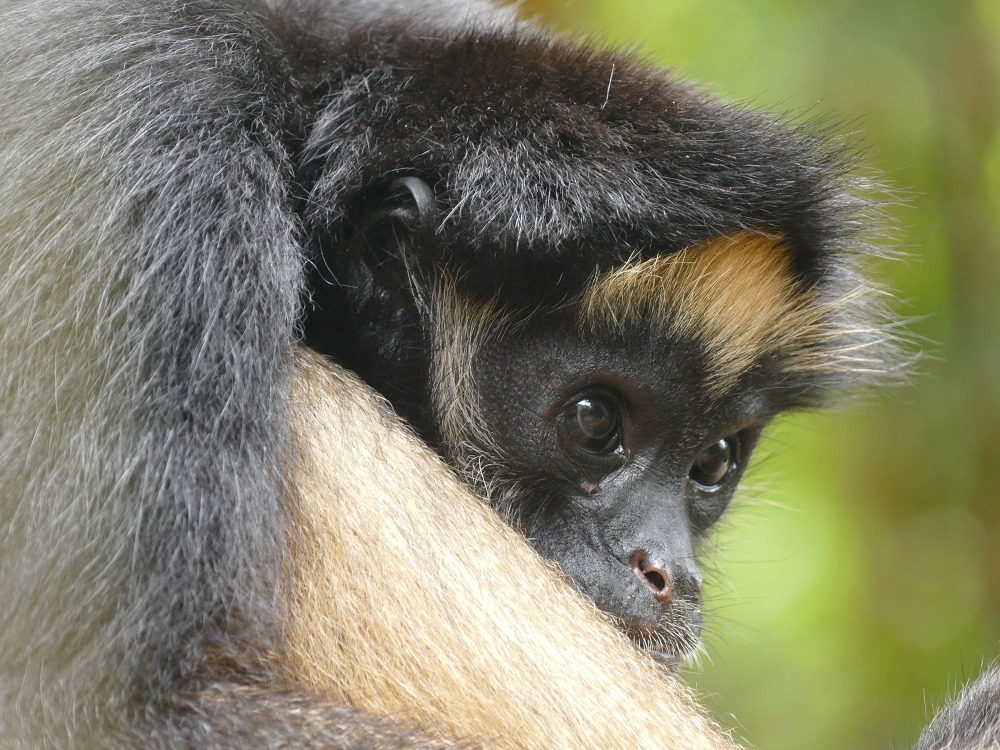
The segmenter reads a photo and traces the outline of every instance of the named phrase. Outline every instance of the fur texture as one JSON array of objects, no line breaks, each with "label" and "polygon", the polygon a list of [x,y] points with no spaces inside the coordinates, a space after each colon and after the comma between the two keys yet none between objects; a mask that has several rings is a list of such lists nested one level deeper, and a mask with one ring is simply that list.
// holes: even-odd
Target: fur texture
[{"label": "fur texture", "polygon": [[589,331],[614,330],[629,331],[641,320],[664,339],[696,341],[707,359],[706,387],[719,398],[731,390],[752,368],[769,359],[768,372],[773,378],[844,381],[851,371],[880,371],[885,363],[878,360],[879,330],[841,329],[843,319],[858,319],[836,308],[850,305],[864,290],[847,290],[840,299],[821,303],[812,290],[799,288],[790,268],[790,258],[779,237],[749,231],[636,263],[624,265],[597,277],[573,303],[579,307],[582,325]]},{"label": "fur texture", "polygon": [[248,0],[112,0],[97,7],[81,0],[0,0],[0,372],[4,413],[0,444],[0,598],[10,603],[0,615],[0,742],[9,747],[229,747],[247,745],[344,748],[565,747],[731,748],[674,681],[658,674],[389,415],[389,409],[343,371],[296,359],[309,266],[331,250],[345,254],[375,191],[400,173],[425,175],[447,210],[416,263],[424,268],[454,267],[457,293],[481,305],[498,283],[511,290],[511,307],[581,286],[594,273],[750,227],[785,237],[790,274],[821,297],[853,286],[854,266],[831,260],[865,249],[848,243],[855,206],[842,189],[838,155],[769,118],[718,104],[627,57],[555,40],[479,3],[446,2],[416,11],[410,3],[259,4]]},{"label": "fur texture", "polygon": [[987,670],[973,683],[962,690],[961,694],[938,713],[919,739],[915,750],[996,750],[1000,745],[1000,671],[994,666]]},{"label": "fur texture", "polygon": [[[401,432],[356,382],[334,389],[333,416],[305,418],[303,432],[330,424],[340,431],[319,443],[322,450],[358,446],[361,461],[342,479],[313,453],[307,457],[316,477],[291,475],[294,505],[283,490],[282,457],[290,461],[288,395],[306,259],[294,154],[306,136],[306,100],[281,37],[293,24],[249,3],[118,1],[103,5],[35,0],[0,5],[0,47],[5,75],[0,87],[0,373],[6,414],[0,439],[1,593],[11,603],[0,617],[0,733],[9,747],[229,747],[245,743],[299,747],[451,747],[395,720],[383,721],[352,706],[395,711],[406,696],[397,691],[381,705],[370,697],[379,676],[353,670],[337,649],[339,629],[320,608],[300,609],[314,586],[323,591],[359,567],[343,557],[376,549],[358,537],[349,549],[324,548],[331,522],[321,503],[332,495],[357,511],[376,516],[408,501],[386,486],[373,492],[370,481],[386,467],[411,461],[421,473],[399,478],[399,490],[437,498],[437,489],[474,510],[477,501],[456,488],[446,469]],[[413,641],[379,639],[381,610],[354,599],[343,636],[371,638],[383,660],[409,662],[428,707],[415,706],[402,717],[425,722],[447,715],[434,734],[540,747],[545,729],[576,747],[587,743],[604,698],[585,689],[577,669],[559,677],[586,641],[561,642],[560,629],[536,621],[535,639],[512,610],[502,616],[518,642],[465,628],[448,646],[507,683],[508,695],[546,673],[567,701],[550,723],[546,691],[522,705],[521,716],[537,721],[532,739],[509,736],[504,715],[489,711],[491,697],[480,690],[471,701],[447,689],[455,677],[419,667],[442,627],[425,615],[416,653]],[[502,532],[496,544],[519,558],[504,566],[515,586],[522,563],[552,611],[584,611],[577,632],[623,648],[601,680],[622,691],[617,710],[627,711],[627,697],[662,689],[659,705],[678,712],[667,720],[649,713],[625,737],[648,735],[645,746],[727,747],[676,685],[659,680],[511,534]],[[454,621],[503,608],[486,569],[469,564],[465,570],[474,598],[451,597]],[[395,600],[397,582],[415,590],[431,570],[409,567],[408,577],[378,575]],[[389,439],[416,456],[401,457],[372,445],[367,419]],[[369,402],[355,420],[345,416],[356,400]],[[458,537],[456,554],[483,540]],[[305,622],[334,629],[308,633]]]},{"label": "fur texture", "polygon": [[[202,669],[209,649],[241,655],[272,643],[279,632],[274,594],[284,546],[279,455],[285,433],[284,398],[301,285],[301,250],[289,192],[293,167],[282,139],[294,106],[279,83],[287,78],[261,13],[223,3],[108,3],[39,2],[4,2],[0,23],[4,76],[0,88],[0,373],[6,413],[0,443],[3,532],[0,592],[13,606],[0,615],[0,692],[6,743],[87,746],[87,738],[118,734],[149,711]],[[232,632],[236,615],[253,625],[253,639]]]}]

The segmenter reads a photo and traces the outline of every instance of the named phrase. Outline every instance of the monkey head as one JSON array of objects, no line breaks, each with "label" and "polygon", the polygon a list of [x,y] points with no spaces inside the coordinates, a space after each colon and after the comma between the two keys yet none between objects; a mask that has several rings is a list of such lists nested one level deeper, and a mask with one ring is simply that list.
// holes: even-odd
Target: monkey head
[{"label": "monkey head", "polygon": [[412,35],[385,38],[378,69],[338,70],[336,84],[318,85],[316,125],[308,135],[301,182],[308,192],[307,229],[317,251],[304,328],[307,344],[332,355],[376,387],[453,466],[640,645],[671,662],[697,646],[701,623],[701,577],[694,558],[699,542],[725,510],[764,425],[781,411],[811,406],[883,368],[891,349],[874,296],[855,266],[868,249],[852,231],[862,203],[849,196],[844,155],[814,134],[762,114],[729,107],[630,58],[493,28],[467,31],[431,45]]}]

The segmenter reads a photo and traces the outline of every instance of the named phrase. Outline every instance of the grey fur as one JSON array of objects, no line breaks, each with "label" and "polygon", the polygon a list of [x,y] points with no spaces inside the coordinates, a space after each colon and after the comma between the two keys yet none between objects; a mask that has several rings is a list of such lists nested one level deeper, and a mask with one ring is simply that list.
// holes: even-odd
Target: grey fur
[{"label": "grey fur", "polygon": [[513,7],[501,8],[489,0],[435,0],[428,2],[413,0],[368,0],[361,2],[354,0],[305,0],[301,2],[289,2],[285,0],[267,0],[266,4],[283,14],[308,17],[311,23],[319,22],[326,27],[327,33],[348,33],[358,28],[383,23],[387,18],[404,23],[414,33],[452,32],[473,26],[496,28],[508,28],[525,25],[518,21]]},{"label": "grey fur", "polygon": [[1000,670],[993,666],[984,672],[977,680],[962,690],[961,694],[940,711],[922,734],[915,750],[995,750],[1000,747]]},{"label": "grey fur", "polygon": [[283,438],[282,401],[300,289],[300,247],[288,193],[292,165],[279,137],[289,105],[285,93],[259,81],[262,66],[282,64],[246,41],[270,36],[259,14],[220,3],[115,2],[102,5],[43,1],[5,3],[0,20],[3,80],[0,84],[0,299],[0,335],[5,408],[0,475],[4,523],[0,591],[10,606],[0,616],[0,692],[5,742],[65,745],[122,723],[120,715],[143,716],[136,695],[164,696],[197,673],[206,648],[233,650],[227,625],[236,614],[255,625],[252,649],[266,648],[276,631],[274,587],[282,541],[278,453]]}]

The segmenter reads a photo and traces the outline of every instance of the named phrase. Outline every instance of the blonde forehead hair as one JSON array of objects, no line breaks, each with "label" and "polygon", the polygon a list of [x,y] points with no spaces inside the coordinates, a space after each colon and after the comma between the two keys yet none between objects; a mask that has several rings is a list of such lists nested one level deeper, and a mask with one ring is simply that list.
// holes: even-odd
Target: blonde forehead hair
[{"label": "blonde forehead hair", "polygon": [[778,351],[788,356],[787,367],[798,369],[817,366],[818,346],[837,334],[827,322],[830,303],[819,303],[814,294],[797,283],[792,272],[790,254],[781,236],[761,231],[744,230],[731,235],[719,237],[675,253],[628,263],[592,278],[575,302],[583,330],[612,330],[625,334],[639,322],[659,328],[665,336],[693,338],[702,344],[709,370],[709,389],[721,394],[765,355]]}]

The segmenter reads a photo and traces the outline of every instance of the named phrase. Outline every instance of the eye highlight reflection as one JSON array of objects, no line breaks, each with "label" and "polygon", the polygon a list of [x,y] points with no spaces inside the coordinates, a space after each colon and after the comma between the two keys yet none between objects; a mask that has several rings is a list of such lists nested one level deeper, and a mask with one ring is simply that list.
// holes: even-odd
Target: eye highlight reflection
[{"label": "eye highlight reflection", "polygon": [[620,432],[620,416],[618,407],[612,399],[592,393],[579,399],[565,410],[563,426],[567,437],[574,446],[587,453],[594,454],[606,454],[616,452],[621,447]]},{"label": "eye highlight reflection", "polygon": [[713,491],[719,489],[736,469],[736,455],[738,444],[738,439],[735,435],[720,440],[702,450],[695,459],[689,471],[689,479],[703,490]]}]

